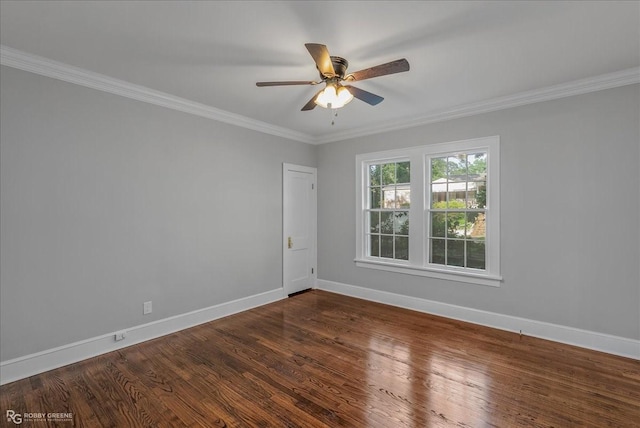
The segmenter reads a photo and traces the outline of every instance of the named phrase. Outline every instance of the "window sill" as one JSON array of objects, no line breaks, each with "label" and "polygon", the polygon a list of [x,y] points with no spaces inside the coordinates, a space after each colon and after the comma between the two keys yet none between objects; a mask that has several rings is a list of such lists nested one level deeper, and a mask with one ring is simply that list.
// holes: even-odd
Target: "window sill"
[{"label": "window sill", "polygon": [[355,263],[357,267],[368,268],[418,276],[428,277],[446,280],[469,283],[488,286],[500,287],[502,279],[501,276],[492,275],[476,274],[469,272],[463,272],[419,266],[414,266],[406,264],[381,261],[370,259],[354,259]]}]

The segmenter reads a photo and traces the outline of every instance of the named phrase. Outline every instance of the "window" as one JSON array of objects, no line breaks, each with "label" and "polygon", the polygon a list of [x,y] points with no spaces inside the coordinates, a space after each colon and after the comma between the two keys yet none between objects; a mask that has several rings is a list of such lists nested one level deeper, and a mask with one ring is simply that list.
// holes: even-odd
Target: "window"
[{"label": "window", "polygon": [[446,156],[432,157],[428,159],[430,172],[429,189],[430,193],[427,214],[429,225],[428,231],[429,263],[434,265],[455,266],[473,269],[485,270],[486,262],[485,234],[486,230],[486,169],[487,151],[450,153]]},{"label": "window", "polygon": [[402,162],[374,163],[368,165],[368,175],[367,192],[369,196],[365,216],[368,221],[367,230],[367,254],[371,257],[385,258],[399,260],[408,260],[409,249],[408,245],[409,235],[410,179],[410,162],[404,161]]},{"label": "window", "polygon": [[357,266],[452,280],[498,286],[500,282],[499,245],[499,136],[360,155],[356,156],[357,180],[356,262]]}]

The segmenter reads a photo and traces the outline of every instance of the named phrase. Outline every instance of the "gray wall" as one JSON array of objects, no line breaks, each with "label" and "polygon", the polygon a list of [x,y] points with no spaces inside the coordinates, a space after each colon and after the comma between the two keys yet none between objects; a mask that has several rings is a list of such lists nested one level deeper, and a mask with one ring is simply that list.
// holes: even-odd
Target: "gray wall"
[{"label": "gray wall", "polygon": [[[640,339],[640,204],[639,195],[640,97],[638,84],[604,91],[398,131],[323,145],[318,148],[319,186],[318,194],[319,278],[379,290],[635,339]],[[355,156],[359,153],[445,142],[500,134],[501,140],[501,258],[504,281],[498,288],[384,272],[354,266],[355,246]]]},{"label": "gray wall", "polygon": [[[636,85],[404,130],[313,147],[4,67],[0,74],[0,186],[0,357],[2,361],[281,287],[281,163],[286,162],[319,167],[319,278],[630,338],[640,339],[640,175],[639,89]],[[354,267],[355,154],[491,135],[501,135],[502,179],[502,259],[504,283],[496,288],[389,273]],[[142,301],[153,300],[153,314],[142,316]]]},{"label": "gray wall", "polygon": [[[281,287],[281,179],[283,162],[315,166],[315,147],[208,120],[5,67],[1,67],[1,174],[0,359],[6,360]],[[153,314],[142,317],[142,302],[153,300]]]}]

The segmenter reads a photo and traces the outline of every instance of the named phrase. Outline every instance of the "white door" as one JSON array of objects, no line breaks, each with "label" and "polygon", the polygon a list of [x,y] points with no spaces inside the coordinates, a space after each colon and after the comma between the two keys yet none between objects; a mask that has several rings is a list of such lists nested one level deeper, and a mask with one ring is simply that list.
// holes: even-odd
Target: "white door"
[{"label": "white door", "polygon": [[317,202],[316,193],[316,177],[317,173],[315,168],[287,164],[283,164],[283,286],[285,294],[291,294],[314,287],[316,275],[316,206]]}]

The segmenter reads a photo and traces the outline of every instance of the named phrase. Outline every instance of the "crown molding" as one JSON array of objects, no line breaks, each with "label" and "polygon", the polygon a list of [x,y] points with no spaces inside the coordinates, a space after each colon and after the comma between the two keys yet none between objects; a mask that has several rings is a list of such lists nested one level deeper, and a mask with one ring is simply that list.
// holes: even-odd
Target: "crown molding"
[{"label": "crown molding", "polygon": [[314,143],[313,138],[306,134],[270,124],[203,104],[192,101],[104,75],[4,46],[0,44],[0,64],[52,78],[140,101],[211,119],[268,134],[306,143]]},{"label": "crown molding", "polygon": [[620,71],[551,86],[446,109],[419,116],[388,121],[369,126],[327,134],[323,136],[314,136],[246,117],[121,80],[0,45],[0,64],[87,87],[214,120],[268,134],[309,144],[323,144],[413,127],[546,101],[628,85],[640,83],[640,66]]},{"label": "crown molding", "polygon": [[314,139],[314,144],[321,144],[339,141],[434,123],[531,104],[623,86],[640,83],[640,66],[619,71],[538,89],[518,93],[511,95],[459,106],[408,119],[402,119],[383,122],[377,125],[369,126],[333,133]]}]

